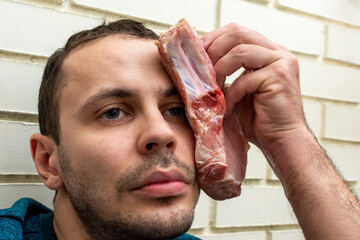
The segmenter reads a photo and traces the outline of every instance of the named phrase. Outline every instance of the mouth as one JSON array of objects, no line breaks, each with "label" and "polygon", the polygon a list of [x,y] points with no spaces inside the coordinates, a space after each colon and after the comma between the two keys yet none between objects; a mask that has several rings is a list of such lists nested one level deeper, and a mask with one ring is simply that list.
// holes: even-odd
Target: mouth
[{"label": "mouth", "polygon": [[181,195],[186,193],[188,181],[186,179],[179,171],[173,170],[158,170],[152,173],[139,183],[136,187],[132,189],[133,192],[140,195],[153,198],[172,197]]}]

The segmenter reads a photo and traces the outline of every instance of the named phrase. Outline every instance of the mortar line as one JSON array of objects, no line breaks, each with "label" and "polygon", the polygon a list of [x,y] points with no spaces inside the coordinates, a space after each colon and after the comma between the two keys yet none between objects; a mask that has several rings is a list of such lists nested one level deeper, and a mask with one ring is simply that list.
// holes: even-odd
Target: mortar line
[{"label": "mortar line", "polygon": [[221,14],[222,0],[217,0],[216,5],[215,12],[216,10],[215,17],[215,29],[220,28],[221,24]]},{"label": "mortar line", "polygon": [[29,113],[16,112],[4,111],[0,111],[0,120],[7,121],[23,122],[34,123],[38,123],[38,116],[37,114]]},{"label": "mortar line", "polygon": [[318,59],[322,62],[325,62],[323,61],[327,58],[328,44],[328,24],[327,24],[323,22],[322,21],[323,27],[322,35],[323,39],[322,43],[321,56],[320,54],[321,59]]},{"label": "mortar line", "polygon": [[44,66],[46,64],[48,57],[44,56],[37,55],[12,51],[4,50],[5,49],[0,49],[0,59],[5,60],[15,61],[29,63],[40,65]]}]

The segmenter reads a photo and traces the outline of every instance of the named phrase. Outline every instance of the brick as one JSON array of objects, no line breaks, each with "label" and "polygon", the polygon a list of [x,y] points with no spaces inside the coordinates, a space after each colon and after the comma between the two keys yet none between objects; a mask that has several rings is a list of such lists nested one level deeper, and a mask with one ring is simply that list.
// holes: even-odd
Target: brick
[{"label": "brick", "polygon": [[302,234],[301,230],[283,230],[281,231],[270,231],[271,239],[272,240],[290,240],[288,239],[295,240],[305,240],[303,233]]},{"label": "brick", "polygon": [[246,179],[265,179],[266,177],[267,166],[267,162],[264,156],[259,148],[252,144],[250,144],[251,146],[248,153],[248,162],[246,174]]},{"label": "brick", "polygon": [[221,25],[225,25],[231,22],[236,22],[241,25],[255,30],[263,34],[267,37],[285,46],[290,49],[295,51],[318,55],[321,53],[322,37],[323,26],[319,21],[297,16],[291,14],[268,8],[264,6],[243,1],[233,0],[228,0],[226,1],[222,1],[221,12]]},{"label": "brick", "polygon": [[49,56],[58,48],[63,46],[68,38],[74,33],[84,29],[91,28],[102,23],[101,19],[77,15],[46,8],[38,7],[22,3],[19,3],[5,0],[0,2],[0,7],[1,11],[0,18],[0,49],[17,52],[42,56]]},{"label": "brick", "polygon": [[349,181],[360,181],[360,147],[356,146],[341,144],[323,144],[323,146],[326,150],[329,156],[335,164],[340,172],[343,176],[344,180]]},{"label": "brick", "polygon": [[217,202],[215,227],[232,227],[255,226],[260,226],[284,224],[296,224],[297,221],[287,200],[281,187],[243,187],[242,194],[240,197],[224,201]]},{"label": "brick", "polygon": [[319,137],[321,133],[322,125],[322,106],[320,103],[312,101],[305,101],[307,100],[303,101],[303,107],[306,120],[309,126],[315,135],[315,136]]},{"label": "brick", "polygon": [[199,0],[195,1],[189,0],[175,0],[171,1],[163,0],[154,0],[150,1],[144,0],[120,1],[105,0],[101,1],[91,0],[74,0],[73,2],[78,5],[94,8],[134,17],[147,19],[172,25],[181,18],[185,17],[191,25],[195,26],[197,30],[208,31],[213,29],[215,25],[216,1],[214,0]]},{"label": "brick", "polygon": [[354,64],[360,65],[360,44],[359,46],[360,38],[360,31],[338,26],[330,25],[327,29],[327,45],[325,55],[328,58],[342,61]]},{"label": "brick", "polygon": [[42,76],[43,68],[45,67],[37,65],[12,61],[0,60],[0,86],[1,84],[0,93],[0,109],[2,110],[20,112],[37,113],[37,109],[38,89],[39,89]]},{"label": "brick", "polygon": [[278,0],[278,4],[284,7],[287,7],[305,12],[334,20],[339,21],[353,25],[360,26],[360,3],[357,1],[330,0],[316,0],[318,1],[308,0],[297,1],[289,0]]},{"label": "brick", "polygon": [[350,102],[360,102],[360,95],[357,90],[360,89],[360,70],[352,68],[340,66],[333,64],[327,64],[315,62],[315,61],[303,58],[299,58],[300,71],[301,87],[302,94],[306,96],[310,96],[334,100],[338,100]]},{"label": "brick", "polygon": [[191,227],[193,229],[204,228],[208,226],[210,214],[210,208],[212,199],[208,197],[205,193],[201,191],[199,200],[196,206],[195,211],[194,221]]},{"label": "brick", "polygon": [[350,141],[360,142],[360,109],[339,106],[327,104],[325,107],[325,116],[324,137],[326,138]]},{"label": "brick", "polygon": [[54,191],[49,189],[41,183],[35,184],[37,183],[28,184],[24,183],[18,184],[10,184],[0,183],[0,209],[7,208],[11,207],[18,199],[25,197],[31,198],[40,202],[46,206],[52,209],[52,202],[54,195]]},{"label": "brick", "polygon": [[15,122],[0,121],[0,136],[2,136],[0,139],[0,174],[37,174],[31,155],[29,144],[29,140],[31,135],[36,132],[39,132],[38,128],[38,124]]},{"label": "brick", "polygon": [[220,240],[218,239],[225,240],[266,240],[266,233],[264,232],[259,232],[248,232],[234,233],[222,234],[204,235],[196,236],[203,240]]}]

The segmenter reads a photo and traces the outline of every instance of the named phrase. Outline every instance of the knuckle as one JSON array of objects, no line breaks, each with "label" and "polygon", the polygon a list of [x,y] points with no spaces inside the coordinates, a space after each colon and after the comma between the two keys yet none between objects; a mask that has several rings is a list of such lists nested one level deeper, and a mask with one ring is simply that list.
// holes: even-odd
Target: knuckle
[{"label": "knuckle", "polygon": [[216,52],[216,48],[212,45],[210,45],[206,50],[206,52],[209,54],[207,55],[213,56]]},{"label": "knuckle", "polygon": [[231,32],[237,35],[244,36],[245,36],[251,32],[253,30],[251,30],[236,23],[231,23],[227,25],[227,26],[230,31]]},{"label": "knuckle", "polygon": [[248,45],[244,44],[239,44],[235,46],[232,50],[236,55],[245,55],[248,50]]},{"label": "knuckle", "polygon": [[274,76],[275,76],[280,79],[289,79],[298,78],[299,74],[299,64],[298,60],[295,55],[293,55],[290,51],[283,54],[282,55],[282,60],[281,60],[274,65],[273,72]]},{"label": "knuckle", "polygon": [[273,68],[273,76],[274,76],[278,79],[288,79],[290,74],[290,72],[288,68],[285,64],[276,64]]},{"label": "knuckle", "polygon": [[242,29],[242,28],[239,24],[232,22],[234,23],[230,23],[226,26],[231,30],[234,31],[238,31]]},{"label": "knuckle", "polygon": [[210,58],[213,62],[218,60],[219,58],[220,57],[218,52],[217,51],[216,46],[215,48],[212,44],[206,51]]},{"label": "knuckle", "polygon": [[287,59],[287,68],[289,72],[290,70],[290,74],[291,72],[293,77],[295,75],[297,78],[299,74],[299,63],[297,58],[290,52],[287,56],[286,61]]},{"label": "knuckle", "polygon": [[295,55],[291,54],[290,54],[289,58],[289,62],[291,67],[299,69],[299,64],[298,60]]}]

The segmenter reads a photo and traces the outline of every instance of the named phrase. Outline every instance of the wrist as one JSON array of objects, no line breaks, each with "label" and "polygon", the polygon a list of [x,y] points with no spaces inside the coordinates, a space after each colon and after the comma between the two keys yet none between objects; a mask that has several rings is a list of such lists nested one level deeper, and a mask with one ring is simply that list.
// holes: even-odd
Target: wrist
[{"label": "wrist", "polygon": [[288,181],[295,176],[293,174],[305,171],[314,171],[317,164],[315,161],[326,158],[323,150],[311,132],[305,127],[290,131],[270,143],[260,146],[264,154],[275,173],[282,183],[286,191],[289,186]]}]

